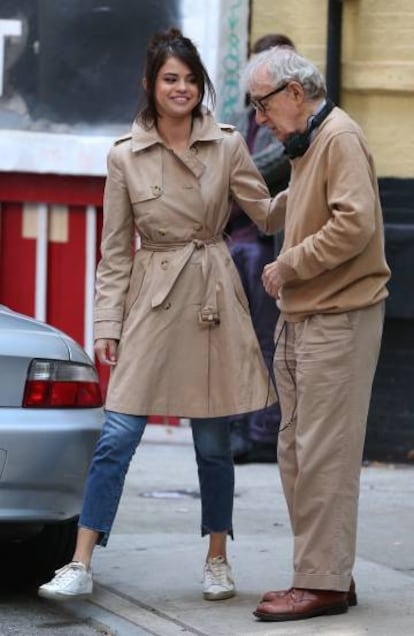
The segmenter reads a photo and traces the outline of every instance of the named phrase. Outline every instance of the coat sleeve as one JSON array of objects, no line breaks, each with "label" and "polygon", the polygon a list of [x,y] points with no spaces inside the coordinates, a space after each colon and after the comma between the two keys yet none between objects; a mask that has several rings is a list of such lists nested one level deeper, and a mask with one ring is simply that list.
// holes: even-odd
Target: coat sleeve
[{"label": "coat sleeve", "polygon": [[108,157],[108,171],[104,193],[104,217],[101,247],[101,259],[97,270],[95,308],[95,338],[106,338],[119,339],[121,334],[125,299],[128,290],[133,259],[134,222],[132,209],[129,196],[119,158],[120,149],[115,145],[110,151]]},{"label": "coat sleeve", "polygon": [[[280,191],[286,187],[288,183],[290,174],[290,162],[286,154],[283,144],[272,134],[268,128],[264,126],[260,126],[254,139],[251,154],[253,161],[263,177],[271,193]],[[250,118],[254,113],[251,105],[246,107],[242,110],[232,114],[229,119],[229,123],[233,124],[240,133],[245,141],[247,140],[250,122]]]},{"label": "coat sleeve", "polygon": [[271,193],[278,192],[286,188],[289,181],[290,171],[290,161],[285,152],[283,144],[265,127],[261,126],[258,132],[253,145],[253,150],[251,154],[253,161],[263,177]]},{"label": "coat sleeve", "polygon": [[230,188],[232,197],[262,231],[268,234],[272,234],[283,228],[286,208],[286,190],[272,199],[262,176],[256,167],[245,142],[237,131],[231,133],[232,141],[232,147],[230,173]]}]

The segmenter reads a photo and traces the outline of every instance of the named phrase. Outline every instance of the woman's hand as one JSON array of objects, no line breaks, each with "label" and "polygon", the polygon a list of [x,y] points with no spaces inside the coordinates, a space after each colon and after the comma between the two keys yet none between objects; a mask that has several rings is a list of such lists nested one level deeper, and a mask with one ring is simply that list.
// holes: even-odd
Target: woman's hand
[{"label": "woman's hand", "polygon": [[99,362],[106,365],[115,366],[117,362],[117,356],[118,340],[112,339],[100,338],[95,341],[95,352]]}]

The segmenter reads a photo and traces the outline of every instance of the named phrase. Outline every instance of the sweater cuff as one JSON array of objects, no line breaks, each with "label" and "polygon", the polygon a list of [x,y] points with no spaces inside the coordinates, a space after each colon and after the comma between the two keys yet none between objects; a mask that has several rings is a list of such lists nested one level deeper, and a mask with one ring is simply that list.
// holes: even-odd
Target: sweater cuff
[{"label": "sweater cuff", "polygon": [[290,281],[298,278],[297,274],[295,269],[289,265],[288,265],[278,258],[277,261],[278,269],[280,277],[282,280],[282,285],[283,285]]}]

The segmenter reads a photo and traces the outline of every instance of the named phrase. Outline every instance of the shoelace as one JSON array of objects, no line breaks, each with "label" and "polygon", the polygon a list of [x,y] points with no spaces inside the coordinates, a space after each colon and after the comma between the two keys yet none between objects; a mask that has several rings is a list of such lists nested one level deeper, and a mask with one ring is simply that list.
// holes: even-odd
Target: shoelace
[{"label": "shoelace", "polygon": [[55,581],[59,581],[61,583],[68,583],[72,581],[76,575],[77,571],[85,569],[79,564],[75,563],[70,563],[55,571]]},{"label": "shoelace", "polygon": [[209,582],[215,583],[226,584],[228,583],[227,568],[228,567],[226,563],[222,561],[208,561],[206,565],[206,575]]}]

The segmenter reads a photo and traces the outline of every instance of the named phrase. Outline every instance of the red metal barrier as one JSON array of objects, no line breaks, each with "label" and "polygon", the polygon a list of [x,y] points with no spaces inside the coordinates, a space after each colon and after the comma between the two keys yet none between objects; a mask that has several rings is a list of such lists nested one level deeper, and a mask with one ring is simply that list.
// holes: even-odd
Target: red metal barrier
[{"label": "red metal barrier", "polygon": [[[93,356],[92,316],[93,280],[95,268],[98,260],[102,225],[102,202],[104,179],[100,177],[82,177],[17,173],[0,173],[0,302],[16,311],[44,320],[69,334]],[[109,377],[109,369],[98,364],[98,371],[103,392],[105,393]],[[152,417],[150,422],[177,426],[181,421],[174,417]],[[38,286],[45,286],[45,296],[43,302]],[[88,271],[88,260],[93,256],[93,271]],[[45,218],[44,224],[39,223],[42,211]]]}]

